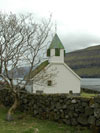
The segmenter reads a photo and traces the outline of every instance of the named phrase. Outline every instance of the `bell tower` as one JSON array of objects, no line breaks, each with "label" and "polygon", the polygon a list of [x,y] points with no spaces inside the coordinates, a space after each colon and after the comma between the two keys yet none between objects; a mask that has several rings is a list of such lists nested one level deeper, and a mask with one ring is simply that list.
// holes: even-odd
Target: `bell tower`
[{"label": "bell tower", "polygon": [[64,56],[65,52],[64,47],[62,44],[62,43],[59,38],[57,34],[54,35],[56,36],[54,36],[52,41],[47,51],[47,55],[49,58],[49,62],[52,63],[64,63]]}]

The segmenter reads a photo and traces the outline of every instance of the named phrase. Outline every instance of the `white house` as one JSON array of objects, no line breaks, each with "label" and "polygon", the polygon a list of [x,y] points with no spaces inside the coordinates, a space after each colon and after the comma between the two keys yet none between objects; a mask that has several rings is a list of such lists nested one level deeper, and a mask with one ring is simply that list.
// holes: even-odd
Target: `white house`
[{"label": "white house", "polygon": [[32,75],[33,87],[33,93],[65,93],[73,92],[74,93],[80,93],[80,77],[64,63],[64,47],[56,33],[55,35],[48,50],[47,51],[48,60],[44,62],[34,70]]}]

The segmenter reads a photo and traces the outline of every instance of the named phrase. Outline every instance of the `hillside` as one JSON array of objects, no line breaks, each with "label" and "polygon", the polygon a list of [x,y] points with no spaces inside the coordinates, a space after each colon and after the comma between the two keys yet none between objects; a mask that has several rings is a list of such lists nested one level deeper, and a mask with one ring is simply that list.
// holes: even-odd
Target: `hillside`
[{"label": "hillside", "polygon": [[23,78],[26,74],[27,76],[27,74],[29,71],[30,67],[28,66],[26,67],[22,66],[24,67],[20,67],[16,69],[12,70],[10,70],[8,74],[9,74],[10,77],[14,76],[12,77],[14,78]]},{"label": "hillside", "polygon": [[66,53],[65,57],[65,61],[77,74],[83,78],[100,78],[100,45],[96,46],[89,47],[85,49],[74,51],[75,52]]},{"label": "hillside", "polygon": [[[83,78],[100,78],[100,45],[96,46],[89,47],[85,49],[74,51],[75,52],[66,53],[65,58],[65,63],[67,63],[67,65],[71,67],[77,74]],[[21,67],[16,70],[16,68],[13,72],[14,72],[14,78],[23,78],[26,74],[27,76],[28,70],[29,72],[29,67],[24,66],[22,67]],[[12,72],[13,71],[9,71],[10,77],[12,74]]]}]

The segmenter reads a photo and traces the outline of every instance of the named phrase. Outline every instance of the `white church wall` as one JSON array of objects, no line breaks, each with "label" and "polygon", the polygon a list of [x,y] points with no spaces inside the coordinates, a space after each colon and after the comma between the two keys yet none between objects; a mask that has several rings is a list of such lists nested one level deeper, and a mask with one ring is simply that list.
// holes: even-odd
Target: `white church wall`
[{"label": "white church wall", "polygon": [[61,62],[59,63],[64,63],[64,49],[60,49],[60,56],[55,56],[55,49],[50,49],[50,53],[49,62],[54,63],[54,62],[58,63]]},{"label": "white church wall", "polygon": [[[50,64],[48,68],[47,66],[47,73],[54,73],[56,74],[49,79],[50,80],[52,81],[52,85],[50,86],[48,86],[47,81],[43,81],[42,85],[40,84],[38,84],[38,85],[34,83],[33,86],[33,93],[37,93],[35,92],[39,90],[42,91],[44,92],[42,93],[69,93],[69,91],[72,91],[74,93],[80,93],[80,79],[74,75],[72,71],[71,71],[62,63],[52,63],[51,66]],[[36,75],[39,76],[39,75],[40,74]]]}]

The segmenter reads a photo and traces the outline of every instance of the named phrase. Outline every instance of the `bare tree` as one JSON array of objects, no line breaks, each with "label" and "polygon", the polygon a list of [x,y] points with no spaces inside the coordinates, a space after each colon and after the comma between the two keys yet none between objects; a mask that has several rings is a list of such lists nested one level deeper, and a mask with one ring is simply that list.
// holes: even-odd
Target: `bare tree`
[{"label": "bare tree", "polygon": [[[18,105],[19,100],[19,96],[20,88],[14,85],[14,72],[15,68],[16,70],[21,66],[29,65],[30,67],[29,73],[28,74],[28,78],[25,83],[24,86],[27,85],[30,79],[31,72],[32,72],[34,67],[41,62],[41,56],[44,54],[40,52],[42,51],[43,53],[43,50],[47,44],[49,35],[51,28],[51,15],[50,18],[48,20],[44,20],[44,18],[40,23],[40,19],[37,24],[33,19],[33,15],[31,14],[26,15],[21,15],[17,16],[17,15],[11,13],[9,14],[3,14],[1,11],[0,16],[0,61],[1,65],[0,76],[8,85],[9,86],[8,88],[12,93],[14,97],[14,102],[13,104],[8,111],[7,118],[7,120],[11,120],[12,116],[13,111],[14,112]],[[9,72],[11,69],[11,74],[9,74]],[[23,82],[21,81],[20,81],[19,84]]]}]

